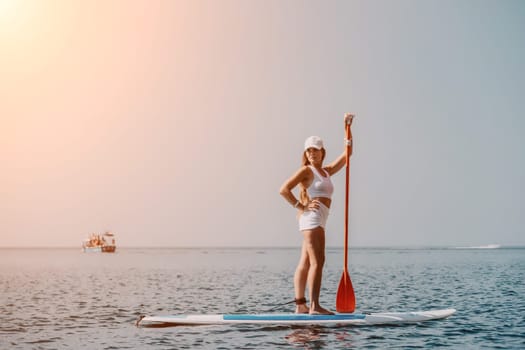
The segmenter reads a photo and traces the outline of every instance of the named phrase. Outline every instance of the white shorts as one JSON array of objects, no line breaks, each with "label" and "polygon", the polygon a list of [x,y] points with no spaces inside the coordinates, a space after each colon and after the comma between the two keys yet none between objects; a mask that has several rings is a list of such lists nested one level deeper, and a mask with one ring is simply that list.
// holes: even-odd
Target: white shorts
[{"label": "white shorts", "polygon": [[311,210],[305,211],[299,216],[299,229],[300,231],[313,229],[319,227],[325,228],[329,214],[329,208],[322,203],[319,202],[319,208],[315,210]]}]

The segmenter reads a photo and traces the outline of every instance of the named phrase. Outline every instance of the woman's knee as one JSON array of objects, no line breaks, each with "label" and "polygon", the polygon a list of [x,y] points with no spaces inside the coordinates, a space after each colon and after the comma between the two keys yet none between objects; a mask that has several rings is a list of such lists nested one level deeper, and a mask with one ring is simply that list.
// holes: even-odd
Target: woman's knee
[{"label": "woman's knee", "polygon": [[324,247],[320,247],[319,245],[318,245],[313,244],[309,245],[309,264],[311,268],[322,268],[325,262],[325,256]]},{"label": "woman's knee", "polygon": [[308,270],[310,267],[310,260],[308,259],[301,259],[298,264],[296,270]]},{"label": "woman's knee", "polygon": [[311,268],[318,269],[322,269],[322,268],[324,265],[325,261],[325,257],[324,253],[322,253],[315,257],[315,259],[312,259],[310,266]]}]

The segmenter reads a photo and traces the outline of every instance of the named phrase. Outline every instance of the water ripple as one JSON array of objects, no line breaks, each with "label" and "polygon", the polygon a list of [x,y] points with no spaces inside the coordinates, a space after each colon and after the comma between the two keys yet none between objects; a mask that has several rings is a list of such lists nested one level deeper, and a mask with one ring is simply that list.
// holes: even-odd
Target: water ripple
[{"label": "water ripple", "polygon": [[[121,250],[118,254],[86,255],[74,250],[2,250],[0,257],[0,348],[21,349],[53,349],[60,348],[93,349],[93,344],[106,349],[193,349],[198,348],[223,349],[240,348],[249,349],[272,348],[329,349],[366,348],[370,349],[443,347],[472,349],[483,348],[521,349],[525,347],[525,286],[525,255],[523,250],[494,249],[490,250],[352,250],[350,256],[350,271],[360,310],[373,311],[396,311],[455,307],[459,311],[449,319],[412,325],[373,327],[207,326],[199,327],[137,328],[133,326],[139,315],[147,314],[263,312],[276,307],[276,312],[291,312],[294,305],[279,305],[293,298],[292,280],[299,249],[221,249],[161,249]],[[328,250],[321,301],[327,306],[335,305],[335,295],[341,274],[342,250]]]}]

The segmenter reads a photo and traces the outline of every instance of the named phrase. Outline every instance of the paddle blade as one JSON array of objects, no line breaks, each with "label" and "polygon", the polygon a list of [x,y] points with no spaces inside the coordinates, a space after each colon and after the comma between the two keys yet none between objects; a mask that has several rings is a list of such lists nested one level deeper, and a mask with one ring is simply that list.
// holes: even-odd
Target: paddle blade
[{"label": "paddle blade", "polygon": [[351,280],[349,275],[346,269],[343,273],[338,289],[336,299],[336,308],[337,312],[342,313],[350,313],[354,312],[355,308],[355,296]]}]

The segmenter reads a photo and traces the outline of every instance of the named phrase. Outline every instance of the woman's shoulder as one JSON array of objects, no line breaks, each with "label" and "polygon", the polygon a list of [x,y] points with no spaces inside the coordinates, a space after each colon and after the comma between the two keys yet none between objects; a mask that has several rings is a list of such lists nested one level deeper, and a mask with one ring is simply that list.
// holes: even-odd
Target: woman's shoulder
[{"label": "woman's shoulder", "polygon": [[298,173],[303,174],[305,176],[313,176],[313,172],[310,165],[303,165],[298,171]]},{"label": "woman's shoulder", "polygon": [[303,171],[312,172],[312,170],[313,166],[311,165],[303,165],[301,168]]}]

